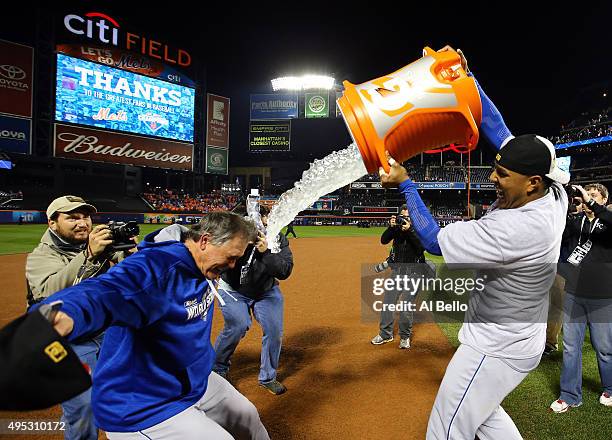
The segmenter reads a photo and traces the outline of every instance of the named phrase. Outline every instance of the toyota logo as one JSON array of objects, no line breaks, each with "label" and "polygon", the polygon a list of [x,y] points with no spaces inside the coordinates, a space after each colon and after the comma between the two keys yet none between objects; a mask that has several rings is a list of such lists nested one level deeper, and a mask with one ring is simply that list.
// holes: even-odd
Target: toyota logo
[{"label": "toyota logo", "polygon": [[0,75],[7,79],[14,80],[20,80],[26,78],[26,72],[22,69],[16,66],[10,65],[0,65]]}]

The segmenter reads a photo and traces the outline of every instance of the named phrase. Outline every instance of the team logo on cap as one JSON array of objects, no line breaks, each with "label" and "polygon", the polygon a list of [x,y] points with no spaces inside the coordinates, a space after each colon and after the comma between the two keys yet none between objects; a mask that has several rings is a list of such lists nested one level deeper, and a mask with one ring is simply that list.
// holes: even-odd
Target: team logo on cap
[{"label": "team logo on cap", "polygon": [[71,202],[86,202],[82,198],[74,196],[66,196],[66,200],[67,199]]},{"label": "team logo on cap", "polygon": [[43,350],[47,355],[54,363],[58,363],[67,357],[68,353],[61,343],[59,341],[55,341],[49,345]]}]

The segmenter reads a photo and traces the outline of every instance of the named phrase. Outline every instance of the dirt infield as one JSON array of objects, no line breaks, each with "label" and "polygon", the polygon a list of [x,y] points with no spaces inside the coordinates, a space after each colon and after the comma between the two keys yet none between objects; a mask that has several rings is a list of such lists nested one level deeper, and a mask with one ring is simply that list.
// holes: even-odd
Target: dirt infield
[{"label": "dirt infield", "polygon": [[[236,350],[230,375],[236,387],[256,405],[272,439],[424,439],[427,421],[439,383],[453,351],[438,327],[433,324],[416,325],[411,350],[399,350],[396,342],[375,348],[368,342],[378,331],[375,323],[362,323],[360,316],[360,266],[362,262],[376,263],[387,256],[377,237],[355,237],[351,238],[318,238],[290,240],[295,259],[295,269],[290,279],[281,283],[285,298],[285,330],[279,377],[290,390],[282,396],[273,396],[257,386],[261,337],[261,329],[256,323]],[[4,325],[23,311],[24,297],[24,269],[25,255],[0,256],[0,273],[5,285],[0,291],[0,324]],[[29,418],[58,419],[60,412],[55,408],[44,412],[15,414],[0,413],[0,419]],[[213,339],[222,327],[222,315],[217,309],[214,322]],[[39,439],[62,438],[40,434]],[[37,438],[20,435],[13,438]],[[0,435],[4,439],[13,437]]]}]

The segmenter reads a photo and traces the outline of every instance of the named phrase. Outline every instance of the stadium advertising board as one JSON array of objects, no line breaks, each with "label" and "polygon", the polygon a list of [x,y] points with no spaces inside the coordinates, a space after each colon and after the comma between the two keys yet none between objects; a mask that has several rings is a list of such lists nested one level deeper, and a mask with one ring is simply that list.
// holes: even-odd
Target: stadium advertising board
[{"label": "stadium advertising board", "polygon": [[207,146],[206,149],[206,166],[205,173],[228,175],[228,149],[226,148]]},{"label": "stadium advertising board", "polygon": [[577,147],[592,144],[594,144],[612,141],[612,135],[608,135],[600,137],[582,140],[559,144],[555,145],[555,149],[563,149],[573,147]]},{"label": "stadium advertising board", "polygon": [[147,167],[165,168],[178,170],[193,171],[193,145],[165,140],[116,133],[60,124],[55,124],[54,143],[54,156],[64,158],[96,161]]},{"label": "stadium advertising board", "polygon": [[379,182],[354,182],[350,184],[350,188],[353,189],[371,189],[380,190],[384,189],[381,183]]},{"label": "stadium advertising board", "polygon": [[31,120],[27,119],[0,115],[0,151],[25,154],[31,154]]},{"label": "stadium advertising board", "polygon": [[[418,189],[429,190],[435,189],[442,190],[442,189],[449,190],[457,190],[466,189],[466,184],[462,182],[415,182]],[[350,184],[350,188],[353,189],[380,190],[384,189],[380,182],[354,182]],[[494,184],[490,183],[482,183],[478,184],[471,184],[470,189],[481,189],[483,190],[494,189]]]},{"label": "stadium advertising board", "polygon": [[32,100],[33,70],[33,48],[26,46],[2,40],[0,40],[0,113],[26,117],[32,117]]},{"label": "stadium advertising board", "polygon": [[316,118],[329,117],[329,97],[326,91],[323,93],[305,93],[305,118]]},{"label": "stadium advertising board", "polygon": [[386,207],[364,206],[353,206],[351,211],[355,214],[398,214],[398,207]]},{"label": "stadium advertising board", "polygon": [[21,222],[24,223],[46,223],[46,216],[43,212],[37,211],[12,211],[12,222],[17,223]]},{"label": "stadium advertising board", "polygon": [[250,151],[290,151],[291,126],[290,121],[250,121],[250,131],[249,148]]},{"label": "stadium advertising board", "polygon": [[195,89],[174,84],[126,71],[67,56],[62,54],[57,54],[56,97],[55,119],[61,121],[174,139],[193,142]]},{"label": "stadium advertising board", "polygon": [[91,11],[84,14],[76,13],[69,13],[64,16],[62,29],[65,31],[65,35],[72,39],[85,40],[90,44],[102,44],[106,46],[112,46],[140,53],[149,57],[157,59],[166,64],[188,67],[192,64],[192,58],[188,51],[174,47],[164,42],[154,40],[148,37],[135,32],[124,22],[120,24],[116,19],[104,13]]},{"label": "stadium advertising board", "polygon": [[477,190],[496,190],[495,185],[495,184],[491,182],[492,183],[470,183],[470,189]]},{"label": "stadium advertising board", "polygon": [[207,94],[207,118],[206,141],[206,145],[218,147],[229,148],[229,128],[230,106],[230,98],[219,96],[211,94]]},{"label": "stadium advertising board", "polygon": [[69,44],[61,44],[57,46],[57,51],[70,56],[87,60],[107,65],[116,68],[130,71],[139,74],[182,85],[189,87],[195,88],[196,84],[190,79],[183,74],[168,66],[147,56],[111,47],[103,47],[95,45]]},{"label": "stadium advertising board", "polygon": [[319,200],[313,203],[308,209],[312,210],[323,211],[332,211],[333,209],[333,200],[327,199],[319,199]]},{"label": "stadium advertising board", "polygon": [[466,184],[461,182],[415,182],[418,189],[424,189],[453,190],[457,190],[466,189]]},{"label": "stadium advertising board", "polygon": [[298,94],[252,94],[250,97],[250,120],[257,120],[288,119],[298,117]]}]

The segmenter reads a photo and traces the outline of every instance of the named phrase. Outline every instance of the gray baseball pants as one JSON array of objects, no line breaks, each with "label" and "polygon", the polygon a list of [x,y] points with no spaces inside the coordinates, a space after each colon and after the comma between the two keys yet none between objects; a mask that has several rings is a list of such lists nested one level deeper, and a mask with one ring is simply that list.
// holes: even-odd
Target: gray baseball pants
[{"label": "gray baseball pants", "polygon": [[135,432],[106,432],[109,440],[154,440],[158,439],[171,440],[202,440],[206,439],[225,440],[233,439],[242,440],[269,440],[269,436],[260,419],[257,409],[246,397],[241,394],[228,382],[216,373],[211,372],[208,381],[208,387],[201,399],[192,406],[170,418],[158,424],[144,430]]}]

